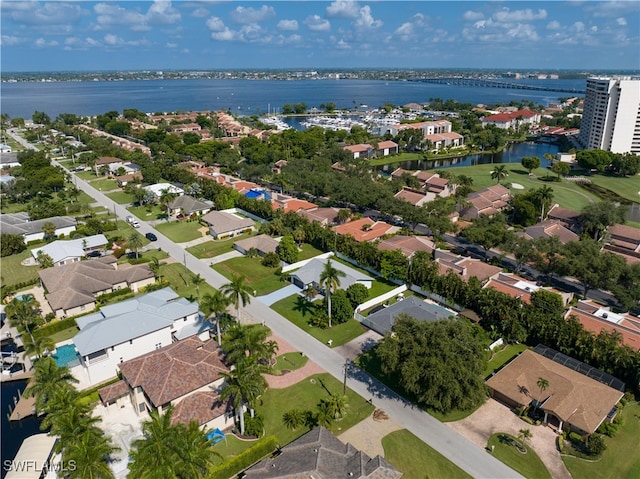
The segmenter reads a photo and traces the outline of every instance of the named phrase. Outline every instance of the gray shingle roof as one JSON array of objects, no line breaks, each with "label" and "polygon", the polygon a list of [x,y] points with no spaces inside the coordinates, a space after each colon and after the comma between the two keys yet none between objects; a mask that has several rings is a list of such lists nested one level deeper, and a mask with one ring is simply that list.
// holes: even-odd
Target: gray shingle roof
[{"label": "gray shingle roof", "polygon": [[85,255],[85,250],[105,246],[108,242],[107,238],[102,234],[87,237],[69,240],[56,240],[40,248],[34,248],[31,253],[34,258],[37,258],[38,252],[41,250],[52,258],[53,262],[56,263],[67,258],[73,257],[80,258]]},{"label": "gray shingle roof", "polygon": [[216,234],[222,234],[234,231],[253,227],[254,224],[252,220],[248,218],[241,218],[225,212],[217,211],[212,211],[202,217],[203,221],[209,224],[210,226]]},{"label": "gray shingle roof", "polygon": [[27,213],[13,213],[9,214],[0,214],[0,228],[3,233],[26,235],[42,232],[42,227],[45,223],[50,222],[54,224],[58,229],[76,225],[76,219],[66,216],[58,216],[30,221]]},{"label": "gray shingle roof", "polygon": [[318,427],[305,434],[282,449],[281,455],[271,458],[267,458],[245,471],[245,479],[295,479],[304,478],[327,479],[350,478],[356,479],[361,478],[398,479],[403,475],[381,457],[377,456],[373,459],[363,452],[358,450],[349,444],[344,444],[324,427]]},{"label": "gray shingle roof", "polygon": [[[312,260],[304,266],[292,273],[292,277],[298,278],[305,285],[312,283],[319,283],[319,279],[324,269],[326,264],[331,259],[323,259],[317,258]],[[331,263],[334,268],[345,273],[345,277],[340,277],[340,289],[345,289],[359,281],[373,281],[373,279],[365,274],[359,272],[335,260],[331,260]]]},{"label": "gray shingle roof", "polygon": [[254,248],[260,252],[264,253],[275,252],[279,243],[276,240],[265,234],[258,235],[234,242],[234,246],[237,246],[246,251],[251,250],[249,249]]},{"label": "gray shingle roof", "polygon": [[203,200],[197,199],[191,196],[187,195],[177,197],[172,203],[168,204],[171,209],[178,209],[182,210],[187,214],[191,214],[195,212],[198,212],[211,209],[213,205]]},{"label": "gray shingle roof", "polygon": [[175,320],[196,313],[198,309],[198,305],[178,296],[171,288],[165,288],[125,301],[103,307],[98,313],[78,318],[77,323],[81,330],[73,339],[79,353],[84,356],[125,342],[145,335],[172,325]]},{"label": "gray shingle roof", "polygon": [[390,332],[396,318],[400,314],[405,314],[420,321],[434,321],[447,318],[455,314],[439,305],[422,301],[414,296],[413,295],[388,307],[367,316],[367,325],[379,333],[384,335]]}]

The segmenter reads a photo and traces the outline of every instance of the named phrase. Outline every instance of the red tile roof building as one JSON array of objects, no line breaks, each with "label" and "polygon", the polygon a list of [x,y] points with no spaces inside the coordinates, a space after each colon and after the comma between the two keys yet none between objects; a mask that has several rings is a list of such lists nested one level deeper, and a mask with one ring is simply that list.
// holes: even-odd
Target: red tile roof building
[{"label": "red tile roof building", "polygon": [[487,116],[481,119],[483,125],[492,124],[499,128],[505,129],[512,128],[516,128],[522,124],[527,124],[531,126],[536,126],[540,123],[541,116],[539,113],[526,109],[522,110],[506,113],[500,113]]},{"label": "red tile roof building", "polygon": [[375,221],[370,218],[366,217],[337,226],[333,227],[332,230],[341,235],[350,235],[358,242],[372,241],[388,234],[396,233],[401,228],[393,226],[381,221]]}]

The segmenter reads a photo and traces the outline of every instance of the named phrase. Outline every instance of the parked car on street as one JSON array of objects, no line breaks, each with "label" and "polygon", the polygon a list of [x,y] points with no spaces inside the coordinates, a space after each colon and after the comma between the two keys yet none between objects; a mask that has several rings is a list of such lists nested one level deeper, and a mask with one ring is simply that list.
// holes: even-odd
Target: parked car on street
[{"label": "parked car on street", "polygon": [[157,236],[155,234],[148,232],[150,233],[146,233],[145,236],[149,241],[157,241]]}]

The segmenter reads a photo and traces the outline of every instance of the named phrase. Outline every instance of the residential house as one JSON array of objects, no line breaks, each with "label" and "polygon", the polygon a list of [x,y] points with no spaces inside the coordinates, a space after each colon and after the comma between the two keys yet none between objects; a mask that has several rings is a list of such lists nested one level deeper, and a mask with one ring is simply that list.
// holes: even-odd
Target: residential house
[{"label": "residential house", "polygon": [[431,255],[435,249],[435,244],[430,237],[424,236],[409,236],[397,235],[386,239],[380,240],[377,245],[378,249],[382,251],[391,251],[400,250],[405,256],[411,258],[417,251],[423,251]]},{"label": "residential house", "polygon": [[24,212],[15,213],[0,214],[0,229],[2,233],[22,235],[26,244],[32,241],[44,239],[45,235],[42,229],[43,225],[47,223],[52,223],[56,228],[54,234],[56,236],[68,235],[76,230],[76,219],[66,216],[58,216],[30,221],[28,213]]},{"label": "residential house", "polygon": [[381,141],[377,143],[375,150],[375,155],[378,157],[382,157],[387,156],[399,153],[398,144],[390,140],[384,140],[386,141]]},{"label": "residential house", "polygon": [[303,209],[296,211],[299,215],[306,218],[311,222],[315,221],[319,223],[324,226],[329,226],[338,223],[338,214],[340,210],[337,208],[317,208],[319,207],[311,209]]},{"label": "residential house", "polygon": [[458,255],[446,250],[436,249],[434,252],[434,260],[439,266],[439,274],[445,275],[451,272],[461,277],[466,283],[472,277],[476,277],[483,282],[502,271],[502,268],[486,263],[480,260]]},{"label": "residential house", "polygon": [[[533,350],[526,350],[490,378],[486,383],[494,398],[510,406],[522,408],[531,405],[540,408],[544,415],[543,423],[548,424],[558,430],[565,429],[583,434],[593,434],[604,421],[612,421],[617,410],[616,405],[624,394],[624,383],[588,365],[543,346],[538,346]],[[546,388],[541,388],[538,384],[540,378],[546,379]]]},{"label": "residential house", "polygon": [[[174,407],[172,424],[180,423],[188,425],[192,420],[205,429],[226,429],[233,425],[232,415],[226,413],[227,409],[226,403],[220,400],[219,394],[224,384],[223,373],[229,373],[229,368],[223,363],[224,355],[218,344],[211,339],[205,341],[193,336],[118,364],[118,368],[122,374],[122,381],[99,391],[104,403],[109,395],[113,398],[117,395],[122,394],[129,398],[137,413],[141,413],[156,410],[162,413],[170,404]],[[109,388],[120,390],[110,394]]]},{"label": "residential house", "polygon": [[640,319],[629,314],[621,314],[612,312],[609,308],[600,305],[591,301],[585,301],[581,300],[566,313],[565,318],[575,317],[583,326],[587,330],[592,332],[596,335],[603,331],[619,333],[623,344],[627,345],[636,351],[640,351]]},{"label": "residential house", "polygon": [[102,171],[103,167],[109,168],[109,172],[114,171],[121,167],[124,167],[126,160],[118,158],[112,157],[100,157],[96,159],[94,167],[96,175],[100,176]]},{"label": "residential house", "polygon": [[275,162],[273,167],[272,168],[272,172],[277,174],[281,174],[282,172],[282,168],[288,164],[288,160],[279,160]]},{"label": "residential house", "polygon": [[522,277],[515,274],[499,272],[490,279],[482,288],[490,288],[508,295],[515,299],[519,299],[525,303],[530,304],[532,293],[539,290],[545,290],[557,294],[561,299],[566,307],[573,298],[573,293],[563,292],[553,288],[543,287]]},{"label": "residential house", "polygon": [[437,120],[433,121],[427,121],[412,123],[406,123],[393,125],[388,128],[388,131],[395,137],[400,131],[408,129],[416,129],[421,130],[423,136],[435,134],[449,133],[452,132],[452,125],[450,121],[446,120]]},{"label": "residential house", "polygon": [[437,152],[443,149],[448,148],[459,148],[464,146],[464,136],[459,134],[455,132],[446,132],[444,133],[438,133],[426,135],[425,134],[424,139],[431,143],[431,150]]},{"label": "residential house", "polygon": [[12,153],[12,147],[8,145],[4,144],[0,144],[0,154],[11,153]]},{"label": "residential house", "polygon": [[143,180],[143,176],[141,172],[135,171],[136,172],[127,173],[123,175],[119,175],[114,177],[119,187],[123,187],[132,182],[140,182]]},{"label": "residential house", "polygon": [[0,169],[8,169],[20,166],[20,164],[17,159],[17,153],[13,153],[9,151],[10,152],[0,152]]},{"label": "residential house", "polygon": [[611,252],[622,256],[629,264],[640,263],[640,229],[620,224],[616,224],[608,227],[606,231],[608,235],[607,244],[603,247],[603,251]]},{"label": "residential house", "polygon": [[369,159],[375,157],[375,149],[371,145],[367,144],[358,144],[354,145],[348,145],[343,147],[344,150],[352,153],[354,159],[363,158]]},{"label": "residential house", "polygon": [[233,214],[219,211],[212,211],[202,217],[202,220],[209,225],[209,232],[215,239],[219,239],[238,236],[246,232],[251,232],[255,230],[254,222],[248,218],[242,218]]},{"label": "residential house", "polygon": [[531,240],[543,238],[557,237],[561,243],[566,244],[569,242],[579,240],[579,236],[575,233],[563,225],[560,221],[547,219],[534,225],[526,227],[522,235],[525,238]]},{"label": "residential house", "polygon": [[405,186],[399,191],[394,195],[394,197],[408,202],[417,207],[421,206],[435,199],[436,195],[432,193],[423,191],[418,189],[412,188]]},{"label": "residential house", "polygon": [[132,299],[102,307],[98,312],[77,318],[76,321],[81,331],[72,339],[79,356],[79,366],[71,369],[74,374],[81,374],[84,380],[94,385],[116,376],[120,364],[171,344],[177,340],[198,334],[208,338],[209,323],[201,321],[197,303],[179,297],[172,289],[167,287]]},{"label": "residential house", "polygon": [[277,193],[273,193],[271,201],[273,209],[281,209],[284,213],[291,211],[296,212],[300,210],[307,210],[314,209],[319,206],[308,201]]},{"label": "residential house", "polygon": [[52,258],[54,266],[58,266],[79,261],[86,256],[89,252],[102,250],[108,243],[107,238],[102,234],[70,240],[56,240],[42,247],[32,249],[30,254],[37,260],[40,251]]},{"label": "residential house", "polygon": [[373,283],[373,278],[339,262],[330,258],[314,258],[305,265],[291,273],[291,282],[303,290],[310,285],[320,289],[320,277],[328,261],[331,261],[331,265],[336,269],[343,272],[346,276],[340,277],[340,289],[347,289],[350,285],[359,283],[370,289]]},{"label": "residential house", "polygon": [[177,133],[185,133],[190,132],[199,133],[202,129],[199,124],[195,123],[188,123],[184,124],[177,124],[172,126],[171,128],[172,132]]},{"label": "residential house", "polygon": [[397,318],[401,314],[406,315],[419,321],[436,321],[457,316],[457,313],[449,310],[429,300],[421,300],[414,296],[410,296],[389,306],[379,306],[368,315],[362,323],[380,334],[385,335],[391,332]]},{"label": "residential house", "polygon": [[443,178],[437,173],[419,170],[414,171],[401,168],[398,168],[391,173],[391,178],[400,178],[404,175],[409,175],[418,179],[421,189],[435,198],[435,196],[447,197],[455,192],[455,185],[450,185],[448,179]]},{"label": "residential house", "polygon": [[168,183],[159,183],[142,187],[147,191],[153,193],[156,197],[159,200],[165,191],[180,196],[184,194],[184,190],[172,184]]},{"label": "residential house", "polygon": [[155,283],[155,275],[147,265],[118,265],[114,256],[106,256],[98,259],[75,262],[37,271],[46,293],[46,298],[52,310],[58,318],[77,315],[93,310],[98,296],[128,287],[136,293],[140,288]]},{"label": "residential house", "polygon": [[510,112],[502,113],[486,116],[481,119],[483,127],[490,124],[502,129],[507,129],[512,128],[517,129],[519,126],[524,124],[529,125],[530,128],[539,125],[541,118],[541,114],[527,109]]},{"label": "residential house", "polygon": [[213,203],[207,200],[197,199],[189,195],[183,195],[178,197],[168,205],[170,215],[176,215],[180,213],[184,214],[188,216],[195,215],[203,215],[209,212],[213,207]]},{"label": "residential house", "polygon": [[256,251],[260,256],[264,256],[268,253],[275,253],[277,249],[279,242],[268,235],[264,234],[254,236],[235,242],[233,248],[245,255],[252,249]]},{"label": "residential house", "polygon": [[559,207],[559,205],[555,204],[549,210],[547,214],[547,220],[554,220],[560,222],[564,227],[576,233],[579,229],[579,225],[581,213],[579,212]]},{"label": "residential house", "polygon": [[499,184],[491,186],[470,194],[465,198],[470,205],[461,207],[460,214],[464,219],[469,220],[477,218],[481,215],[485,215],[492,216],[501,211],[508,205],[511,197],[509,189]]},{"label": "residential house", "polygon": [[332,227],[331,229],[338,234],[343,235],[351,235],[357,242],[372,241],[384,236],[393,234],[400,230],[398,226],[393,226],[382,221],[375,221],[370,218],[366,217],[363,218]]},{"label": "residential house", "polygon": [[403,474],[379,455],[373,458],[349,444],[345,444],[323,427],[317,427],[282,448],[279,454],[262,460],[245,471],[241,477],[248,479],[295,479],[299,478],[330,479],[342,478],[365,479],[399,479]]}]

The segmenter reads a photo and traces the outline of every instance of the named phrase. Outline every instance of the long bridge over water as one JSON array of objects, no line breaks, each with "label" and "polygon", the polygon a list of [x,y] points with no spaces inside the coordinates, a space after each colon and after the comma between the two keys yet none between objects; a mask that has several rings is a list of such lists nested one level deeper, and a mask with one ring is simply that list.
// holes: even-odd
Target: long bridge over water
[{"label": "long bridge over water", "polygon": [[410,80],[412,81],[437,84],[442,84],[458,86],[466,86],[490,88],[518,89],[523,90],[530,90],[558,92],[577,94],[585,94],[585,89],[567,88],[548,86],[507,82],[500,80],[457,77],[435,77]]}]

